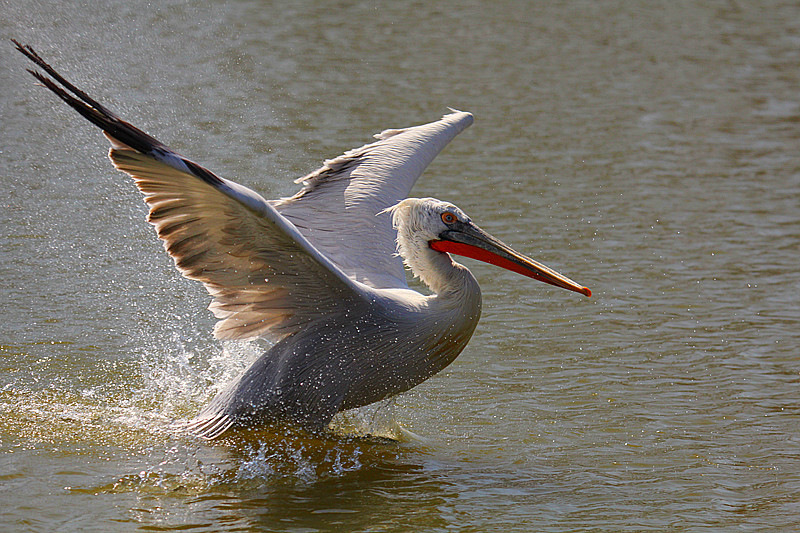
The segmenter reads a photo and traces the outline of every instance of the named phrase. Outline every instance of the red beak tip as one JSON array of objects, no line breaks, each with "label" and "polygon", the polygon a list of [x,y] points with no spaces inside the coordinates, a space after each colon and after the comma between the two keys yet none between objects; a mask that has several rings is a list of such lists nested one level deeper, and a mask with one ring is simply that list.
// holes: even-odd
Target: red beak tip
[{"label": "red beak tip", "polygon": [[591,297],[592,295],[592,291],[587,287],[583,287],[581,292],[587,297]]}]

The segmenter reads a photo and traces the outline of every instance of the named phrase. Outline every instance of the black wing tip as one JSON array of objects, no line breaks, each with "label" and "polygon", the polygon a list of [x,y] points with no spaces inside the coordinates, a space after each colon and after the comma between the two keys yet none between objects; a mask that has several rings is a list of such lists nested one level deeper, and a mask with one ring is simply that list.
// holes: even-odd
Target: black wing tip
[{"label": "black wing tip", "polygon": [[45,87],[51,91],[90,122],[105,132],[108,136],[140,153],[145,154],[160,160],[166,154],[170,153],[179,158],[194,175],[213,186],[218,187],[223,184],[223,180],[201,166],[174,153],[162,143],[153,137],[122,119],[68,81],[50,65],[29,45],[24,45],[12,38],[11,40],[18,50],[46,73],[33,69],[25,69]]},{"label": "black wing tip", "polygon": [[11,42],[15,45],[16,49],[23,54],[36,63],[36,59],[41,60],[41,59],[35,51],[30,45],[25,45],[21,44],[17,39],[11,38]]},{"label": "black wing tip", "polygon": [[50,65],[29,45],[24,45],[12,37],[11,41],[18,51],[24,55],[37,66],[43,70],[46,74],[30,68],[26,70],[47,88],[90,122],[111,136],[126,145],[142,153],[148,154],[158,149],[165,150],[166,148],[162,143],[141,130],[126,122],[67,80]]},{"label": "black wing tip", "polygon": [[32,46],[26,44],[24,45],[12,37],[10,40],[15,46],[17,50],[38,66],[45,69],[51,69],[50,65],[46,63],[32,47]]},{"label": "black wing tip", "polygon": [[[94,108],[103,114],[113,116],[112,113],[98,102],[76,87],[62,76],[49,64],[29,45],[23,45],[17,40],[12,38],[11,40],[19,51],[35,64],[43,70],[66,89],[88,105]],[[34,76],[41,79],[41,74],[37,74],[28,69]]]},{"label": "black wing tip", "polygon": [[25,46],[27,45],[23,45],[18,41],[14,38],[10,38],[10,41],[16,46],[17,50],[23,53],[25,53]]}]

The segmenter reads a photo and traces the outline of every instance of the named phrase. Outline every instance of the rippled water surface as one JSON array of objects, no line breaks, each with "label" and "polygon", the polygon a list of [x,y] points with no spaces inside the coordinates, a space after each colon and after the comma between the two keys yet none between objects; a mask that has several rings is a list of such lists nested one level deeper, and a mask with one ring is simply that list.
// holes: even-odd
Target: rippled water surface
[{"label": "rippled water surface", "polygon": [[[0,529],[6,531],[338,531],[789,530],[800,528],[800,272],[800,9],[792,2],[573,2],[289,3],[253,2],[52,2],[5,0],[0,5],[0,181],[4,193],[0,211]],[[293,179],[383,129],[432,121],[452,107],[474,112],[477,120],[431,166],[413,193],[453,201],[496,236],[594,289],[592,300],[469,261],[484,291],[484,315],[470,346],[446,371],[392,402],[344,416],[325,439],[277,427],[208,444],[180,434],[169,425],[193,414],[223,384],[260,353],[265,345],[214,342],[206,290],[178,275],[145,219],[145,206],[129,179],[110,168],[105,139],[32,80],[7,38],[30,43],[74,81],[128,119],[198,162],[271,198],[295,192]]]}]

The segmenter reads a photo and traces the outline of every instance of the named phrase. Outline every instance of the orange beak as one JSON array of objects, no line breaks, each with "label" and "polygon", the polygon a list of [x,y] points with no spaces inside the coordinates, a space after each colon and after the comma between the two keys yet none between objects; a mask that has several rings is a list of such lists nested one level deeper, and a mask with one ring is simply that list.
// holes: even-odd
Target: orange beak
[{"label": "orange beak", "polygon": [[590,289],[577,283],[544,265],[519,253],[470,222],[458,222],[439,235],[440,239],[432,241],[428,244],[433,250],[450,253],[486,262],[543,282],[580,293],[588,297],[592,294]]}]

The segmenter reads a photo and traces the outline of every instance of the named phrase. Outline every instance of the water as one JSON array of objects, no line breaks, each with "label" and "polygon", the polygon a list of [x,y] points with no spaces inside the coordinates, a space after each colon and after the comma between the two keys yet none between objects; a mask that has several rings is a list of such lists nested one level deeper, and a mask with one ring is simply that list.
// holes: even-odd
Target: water
[{"label": "water", "polygon": [[[340,435],[316,439],[279,427],[209,445],[183,436],[168,425],[191,414],[265,346],[215,343],[205,290],[178,276],[147,223],[139,193],[105,160],[106,140],[32,81],[9,44],[0,57],[0,181],[3,185],[0,282],[3,304],[0,352],[0,529],[14,531],[325,531],[791,530],[800,527],[800,360],[798,356],[800,216],[800,9],[790,2],[629,3],[461,2],[362,4],[216,2],[5,2],[1,3],[0,36],[30,43],[86,90],[192,159],[271,198],[294,192],[291,180],[383,129],[432,121],[449,106],[472,111],[477,121],[436,160],[413,193],[453,201],[498,237],[593,289],[591,300],[470,261],[484,289],[484,317],[468,349],[445,372],[392,402],[339,420]],[[354,431],[400,436],[398,426],[419,435],[398,440],[352,437]]]}]

